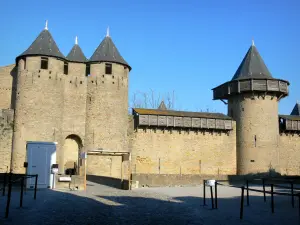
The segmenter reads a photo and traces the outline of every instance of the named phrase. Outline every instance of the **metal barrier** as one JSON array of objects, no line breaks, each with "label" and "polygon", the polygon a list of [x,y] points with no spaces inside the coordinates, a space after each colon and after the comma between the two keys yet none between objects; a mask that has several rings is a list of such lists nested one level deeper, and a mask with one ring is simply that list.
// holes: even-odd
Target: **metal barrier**
[{"label": "metal barrier", "polygon": [[[5,214],[5,218],[8,218],[10,205],[11,200],[12,184],[15,183],[20,182],[21,191],[20,192],[20,208],[24,207],[23,206],[23,197],[25,180],[28,179],[35,178],[35,185],[34,194],[34,198],[36,201],[37,191],[37,186],[38,178],[38,174],[34,175],[25,175],[15,180],[12,180],[12,173],[9,173],[8,178],[8,183],[6,182],[7,178],[7,174],[5,174],[4,182],[3,187],[3,191],[2,195],[5,196],[5,190],[7,183],[8,185],[8,190],[6,207]],[[26,186],[25,189],[26,191]]]},{"label": "metal barrier", "polygon": [[[245,188],[246,190],[246,195],[247,205],[249,206],[250,205],[249,196],[250,198],[249,191],[251,191],[261,193],[263,193],[264,198],[264,202],[266,202],[266,194],[270,194],[271,198],[271,209],[273,214],[275,210],[274,195],[291,196],[292,207],[294,208],[295,201],[294,200],[294,196],[298,196],[299,204],[299,217],[300,215],[300,193],[295,193],[295,190],[300,190],[300,188],[295,188],[294,185],[293,181],[287,181],[292,185],[289,187],[280,185],[276,185],[272,183],[268,185],[270,185],[271,189],[270,191],[266,191],[265,186],[266,188],[266,180],[268,179],[259,179],[262,181],[263,189],[264,190],[253,189],[255,188],[249,188],[249,184],[252,181],[246,180],[245,184],[241,186],[231,185],[226,185],[218,182],[221,182],[219,181],[214,181],[215,191],[215,201],[213,198],[213,191],[212,186],[214,185],[207,185],[207,180],[203,180],[203,206],[207,205],[206,204],[206,186],[210,186],[211,198],[212,209],[217,209],[218,207],[218,193],[217,189],[219,185],[241,189],[241,196],[240,215],[240,219],[243,219],[244,205],[244,198]],[[274,187],[289,189],[291,189],[291,193],[275,192],[274,191]],[[222,182],[228,182],[228,180],[222,180]],[[286,179],[285,182],[287,182]]]}]

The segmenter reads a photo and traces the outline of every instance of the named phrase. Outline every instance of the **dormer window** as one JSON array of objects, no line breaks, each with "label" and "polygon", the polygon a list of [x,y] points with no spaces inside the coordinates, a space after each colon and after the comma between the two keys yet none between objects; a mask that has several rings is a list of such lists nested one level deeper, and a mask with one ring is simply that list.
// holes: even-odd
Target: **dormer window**
[{"label": "dormer window", "polygon": [[48,69],[48,58],[46,57],[41,57],[41,69]]},{"label": "dormer window", "polygon": [[105,74],[112,74],[112,64],[108,63],[106,63],[105,66]]},{"label": "dormer window", "polygon": [[67,76],[68,72],[68,62],[64,62],[64,74],[66,74]]}]

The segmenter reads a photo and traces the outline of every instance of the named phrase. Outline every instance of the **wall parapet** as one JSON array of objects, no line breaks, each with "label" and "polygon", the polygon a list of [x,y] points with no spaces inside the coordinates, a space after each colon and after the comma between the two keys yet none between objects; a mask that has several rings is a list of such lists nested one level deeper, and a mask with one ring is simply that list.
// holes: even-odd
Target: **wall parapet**
[{"label": "wall parapet", "polygon": [[287,131],[290,132],[300,132],[300,116],[292,115],[279,115],[279,121],[280,131],[283,132]]},{"label": "wall parapet", "polygon": [[231,118],[225,115],[218,113],[210,113],[186,112],[166,110],[142,109],[133,109],[133,114],[135,123],[135,127],[141,127],[178,128],[200,129],[219,130],[226,130],[228,131],[233,129],[233,122]]}]

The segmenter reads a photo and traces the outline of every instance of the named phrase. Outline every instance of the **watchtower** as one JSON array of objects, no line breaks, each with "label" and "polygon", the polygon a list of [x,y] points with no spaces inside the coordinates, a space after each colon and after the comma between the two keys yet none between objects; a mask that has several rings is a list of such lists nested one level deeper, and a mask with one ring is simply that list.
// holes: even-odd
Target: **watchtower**
[{"label": "watchtower", "polygon": [[289,82],[284,80],[273,78],[266,66],[257,49],[253,42],[236,72],[231,80],[213,89],[213,100],[221,100],[228,105],[228,115],[235,119],[237,128],[236,132],[237,136],[237,174],[262,173],[267,172],[271,169],[275,169],[276,171],[280,171],[279,164],[279,150],[278,146],[279,132],[278,109],[278,102],[284,97],[288,95],[288,88]]},{"label": "watchtower", "polygon": [[[24,173],[23,163],[26,161],[26,141],[48,141],[61,143],[61,129],[63,101],[63,83],[62,79],[64,75],[64,63],[66,59],[57,46],[52,36],[48,30],[47,21],[44,29],[30,46],[29,48],[16,58],[16,64],[18,68],[17,79],[17,87],[13,146],[13,163],[12,167],[13,173]],[[63,152],[57,151],[58,156]]]},{"label": "watchtower", "polygon": [[86,126],[86,134],[85,145],[88,150],[94,148],[101,148],[113,151],[122,151],[127,150],[126,146],[128,119],[128,75],[131,68],[121,55],[113,42],[109,34],[109,30],[107,30],[106,36],[92,55],[88,63],[87,107]]}]

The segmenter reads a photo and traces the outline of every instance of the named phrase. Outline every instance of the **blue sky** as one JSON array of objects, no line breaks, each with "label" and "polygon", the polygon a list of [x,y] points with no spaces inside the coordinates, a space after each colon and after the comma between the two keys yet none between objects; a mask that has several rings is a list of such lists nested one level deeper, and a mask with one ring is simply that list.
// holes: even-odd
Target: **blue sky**
[{"label": "blue sky", "polygon": [[79,43],[87,57],[90,57],[105,35],[107,26],[109,26],[112,39],[125,59],[132,67],[129,86],[129,96],[130,100],[135,92],[149,92],[152,88],[156,94],[165,95],[175,90],[175,109],[195,111],[201,110],[226,113],[226,106],[221,102],[212,100],[212,88],[232,78],[236,70],[251,44],[252,37],[258,49],[266,64],[274,77],[290,81],[290,95],[281,101],[279,107],[279,113],[289,114],[297,100],[300,100],[300,0],[294,0],[250,0],[215,1],[187,0],[175,0],[97,1],[54,0],[50,1],[23,1],[2,1],[0,19],[0,66],[13,63],[16,56],[24,51],[29,46],[44,27],[45,19],[49,20],[49,29],[61,51],[66,55],[74,44],[74,37],[78,35]]}]

